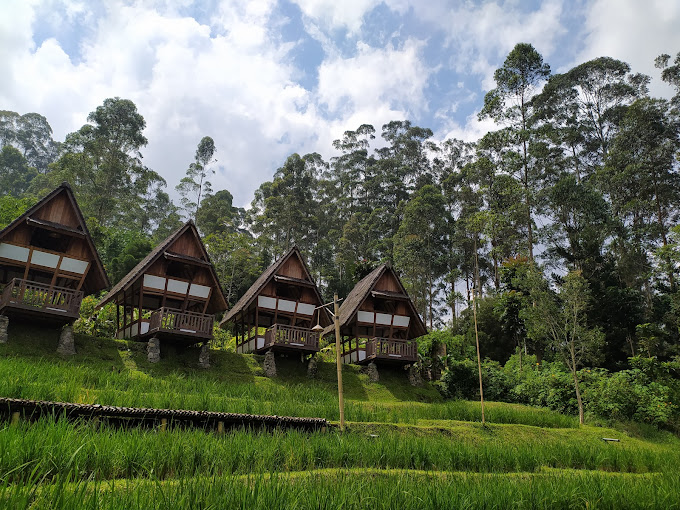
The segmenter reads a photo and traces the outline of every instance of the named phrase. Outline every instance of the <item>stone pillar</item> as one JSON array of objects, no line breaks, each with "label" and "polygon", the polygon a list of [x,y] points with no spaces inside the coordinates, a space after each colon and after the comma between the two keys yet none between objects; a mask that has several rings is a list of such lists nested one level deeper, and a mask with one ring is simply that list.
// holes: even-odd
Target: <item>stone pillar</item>
[{"label": "stone pillar", "polygon": [[270,350],[265,354],[264,363],[264,368],[265,376],[271,378],[276,377],[277,374],[276,369],[275,357],[274,352]]},{"label": "stone pillar", "polygon": [[372,361],[368,364],[367,369],[367,373],[369,377],[369,381],[372,382],[378,382],[379,380],[379,375],[378,370],[376,364]]},{"label": "stone pillar", "polygon": [[409,383],[413,386],[417,387],[418,386],[422,386],[423,382],[422,376],[421,376],[420,372],[415,364],[412,364],[407,367]]},{"label": "stone pillar", "polygon": [[160,361],[160,341],[157,337],[153,337],[148,341],[147,348],[147,358],[150,363],[156,363]]},{"label": "stone pillar", "polygon": [[8,339],[8,334],[7,332],[9,323],[9,319],[7,316],[1,315],[0,316],[0,344],[2,344],[7,343]]},{"label": "stone pillar", "polygon": [[318,361],[316,355],[313,355],[308,362],[307,377],[311,379],[315,379],[317,377],[318,371]]},{"label": "stone pillar", "polygon": [[210,352],[209,343],[205,342],[200,349],[199,357],[198,361],[201,368],[208,369],[210,368]]},{"label": "stone pillar", "polygon": [[73,324],[67,324],[62,328],[57,349],[58,353],[63,356],[71,356],[76,354],[74,341]]}]

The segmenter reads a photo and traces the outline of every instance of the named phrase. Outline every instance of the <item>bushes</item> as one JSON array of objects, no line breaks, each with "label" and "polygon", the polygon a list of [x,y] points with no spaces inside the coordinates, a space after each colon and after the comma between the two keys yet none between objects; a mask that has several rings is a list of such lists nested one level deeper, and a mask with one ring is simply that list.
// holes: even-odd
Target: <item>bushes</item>
[{"label": "bushes", "polygon": [[74,324],[74,332],[86,334],[93,336],[111,338],[115,337],[117,325],[116,324],[116,311],[115,304],[110,303],[95,312],[95,305],[99,302],[99,298],[92,296],[86,296],[82,301],[80,311],[80,318]]},{"label": "bushes", "polygon": [[[471,399],[479,398],[479,384],[477,363],[470,359],[457,360],[449,359],[448,368],[442,376],[440,386],[442,393],[448,398]],[[485,399],[500,401],[509,401],[511,384],[498,361],[486,360],[482,364],[482,376]]]},{"label": "bushes", "polygon": [[[604,369],[584,369],[579,372],[584,402],[586,411],[606,419],[621,421],[633,421],[680,430],[680,360],[661,363],[656,358],[630,358],[632,369],[611,373]],[[495,361],[485,360],[482,366],[485,399],[546,407],[565,414],[576,414],[577,408],[572,375],[561,362],[546,362],[537,364],[534,356],[523,356],[521,370],[518,355],[513,355],[503,367]],[[449,359],[449,365],[440,382],[440,389],[446,398],[479,399],[477,363],[471,359],[455,360]]]},{"label": "bushes", "polygon": [[448,363],[448,367],[445,371],[441,378],[440,385],[441,390],[444,396],[448,398],[469,399],[473,399],[478,397],[478,375],[477,364],[470,359],[456,360],[451,359]]},{"label": "bushes", "polygon": [[643,359],[639,358],[631,358],[631,364],[634,368],[614,373],[610,373],[605,370],[588,370],[582,371],[585,383],[584,398],[588,410],[602,417],[617,420],[629,420],[677,429],[679,425],[678,402],[680,398],[680,381],[674,376],[675,362],[660,363],[654,358]]}]

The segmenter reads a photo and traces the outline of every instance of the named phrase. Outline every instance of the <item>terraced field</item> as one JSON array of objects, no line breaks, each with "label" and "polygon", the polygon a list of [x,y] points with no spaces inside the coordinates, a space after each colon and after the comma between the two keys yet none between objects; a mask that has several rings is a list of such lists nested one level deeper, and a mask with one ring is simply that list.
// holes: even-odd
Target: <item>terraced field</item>
[{"label": "terraced field", "polygon": [[[69,422],[56,416],[12,425],[7,421],[0,423],[0,508],[287,508],[680,508],[680,440],[671,434],[633,426],[617,429],[594,426],[579,427],[576,418],[524,406],[488,403],[486,427],[480,424],[478,402],[444,402],[433,387],[411,388],[403,371],[382,370],[380,383],[372,383],[355,367],[344,367],[348,426],[345,433],[333,428],[325,432],[273,431],[234,429],[221,434],[194,428],[122,428],[94,422]],[[210,370],[197,368],[197,350],[167,351],[159,365],[148,365],[142,345],[122,341],[77,337],[78,356],[65,362],[52,354],[57,339],[28,330],[16,330],[7,345],[0,346],[0,396],[117,405],[338,418],[334,365],[320,362],[318,378],[311,382],[300,359],[278,359],[279,378],[263,378],[260,357],[213,351]],[[621,440],[606,443],[603,437]]]}]

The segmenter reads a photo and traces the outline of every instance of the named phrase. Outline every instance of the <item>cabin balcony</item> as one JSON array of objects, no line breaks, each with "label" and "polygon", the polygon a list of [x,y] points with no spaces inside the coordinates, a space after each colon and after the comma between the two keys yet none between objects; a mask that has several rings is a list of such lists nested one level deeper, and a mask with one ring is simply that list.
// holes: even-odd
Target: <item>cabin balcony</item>
[{"label": "cabin balcony", "polygon": [[40,318],[53,319],[65,318],[67,323],[78,318],[83,295],[82,291],[76,290],[15,278],[6,285],[0,296],[0,314],[5,314],[9,312],[16,313],[20,315],[29,315]]},{"label": "cabin balcony", "polygon": [[261,348],[259,342],[256,350],[274,348],[280,350],[286,350],[312,352],[317,352],[319,349],[319,342],[320,334],[307,328],[298,327],[278,324],[275,324],[265,331],[263,346]]},{"label": "cabin balcony", "polygon": [[[148,330],[144,332],[144,336],[153,336],[158,335],[179,338],[194,339],[197,341],[211,339],[213,335],[214,316],[212,315],[195,312],[190,312],[164,307],[152,312],[149,321]],[[142,326],[142,331],[147,328]]]},{"label": "cabin balcony", "polygon": [[380,338],[373,338],[366,341],[366,362],[375,361],[386,361],[408,363],[417,362],[418,356],[417,342],[414,340],[404,340]]}]

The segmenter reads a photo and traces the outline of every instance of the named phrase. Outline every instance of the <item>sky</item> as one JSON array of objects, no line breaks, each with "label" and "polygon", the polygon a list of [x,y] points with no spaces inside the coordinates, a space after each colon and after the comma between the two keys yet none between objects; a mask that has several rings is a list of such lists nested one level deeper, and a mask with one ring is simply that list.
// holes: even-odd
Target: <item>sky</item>
[{"label": "sky", "polygon": [[165,177],[170,195],[192,161],[200,138],[211,135],[217,147],[213,190],[228,189],[234,196],[234,206],[248,206],[261,183],[269,180],[290,154],[318,152],[327,160],[333,156],[332,141],[363,124],[372,124],[378,133],[387,121],[409,119],[412,124],[433,129],[435,141],[453,137],[473,141],[495,127],[489,122],[476,120],[486,92],[494,87],[493,74],[518,41],[532,44],[556,74],[600,55],[627,61],[634,71],[652,76],[651,94],[670,98],[671,89],[659,80],[653,59],[663,52],[673,55],[680,51],[680,0],[522,0],[470,1],[422,0],[199,0],[83,0],[0,0],[0,110],[41,113],[49,119],[56,141],[85,124],[87,115],[111,96],[132,100],[146,120],[145,135],[150,142],[142,151],[145,164]]}]

